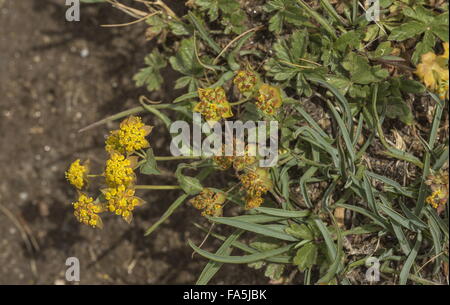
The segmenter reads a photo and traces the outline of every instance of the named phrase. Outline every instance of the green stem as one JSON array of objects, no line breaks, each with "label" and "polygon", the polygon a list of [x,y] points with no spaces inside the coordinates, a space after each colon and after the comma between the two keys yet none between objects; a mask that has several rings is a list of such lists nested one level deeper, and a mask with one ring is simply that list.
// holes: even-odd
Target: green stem
[{"label": "green stem", "polygon": [[280,166],[288,162],[294,158],[293,156],[289,156],[283,159],[284,160],[279,161],[277,165]]},{"label": "green stem", "polygon": [[232,103],[229,104],[232,106],[234,106],[242,104],[250,100],[253,96],[249,96],[251,97],[248,97],[242,100]]},{"label": "green stem", "polygon": [[332,26],[319,14],[315,11],[307,4],[303,1],[301,0],[297,0],[297,3],[312,17],[320,24],[321,24],[326,31],[335,39],[337,38],[336,34]]},{"label": "green stem", "polygon": [[136,190],[137,189],[154,190],[166,190],[181,189],[181,187],[176,185],[135,185]]},{"label": "green stem", "polygon": [[[117,120],[128,116],[145,112],[146,109],[142,106],[139,106],[126,110],[110,116],[94,123],[87,126],[79,130],[79,132],[83,132],[87,130],[107,123],[111,121]],[[169,109],[175,105],[171,104],[156,104],[151,106],[154,108],[157,109]]]},{"label": "green stem", "polygon": [[[328,0],[320,0],[321,3],[325,10],[327,10],[330,15],[338,22],[343,26],[348,26],[348,25],[342,17],[338,14],[334,8],[329,2]],[[339,29],[344,33],[348,32],[343,28],[341,28],[343,29]]]},{"label": "green stem", "polygon": [[353,0],[352,3],[352,24],[355,25],[356,23],[357,16],[358,10],[358,5],[359,1],[357,0]]},{"label": "green stem", "polygon": [[143,153],[136,151],[134,152],[139,156],[144,159],[146,159],[146,155],[145,152]]}]

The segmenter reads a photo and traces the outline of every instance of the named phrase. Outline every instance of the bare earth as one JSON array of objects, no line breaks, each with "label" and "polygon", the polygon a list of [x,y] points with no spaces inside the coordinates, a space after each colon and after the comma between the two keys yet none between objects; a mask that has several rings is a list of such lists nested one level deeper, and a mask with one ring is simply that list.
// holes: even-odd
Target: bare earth
[{"label": "bare earth", "polygon": [[[144,39],[145,26],[141,25],[124,28],[101,28],[100,24],[124,23],[130,18],[107,5],[82,5],[81,22],[65,22],[66,5],[61,0],[0,0],[0,262],[0,284],[65,284],[66,258],[74,256],[81,262],[81,284],[192,284],[207,261],[197,256],[191,257],[192,251],[187,244],[188,237],[199,244],[205,235],[193,228],[192,221],[206,224],[197,211],[188,206],[182,207],[172,218],[150,237],[143,237],[144,231],[161,216],[178,193],[164,192],[141,193],[148,203],[138,210],[131,226],[114,216],[104,218],[105,227],[102,231],[80,225],[72,215],[71,203],[77,195],[64,180],[64,172],[70,162],[78,158],[90,159],[93,167],[99,170],[106,157],[103,149],[104,137],[114,125],[100,127],[80,134],[79,129],[104,117],[137,105],[138,95],[147,94],[150,98],[167,100],[173,97],[163,93],[148,94],[145,90],[137,89],[131,79],[143,63],[144,56],[153,46]],[[243,266],[225,266],[214,280],[215,284],[249,284],[268,283],[261,273]],[[166,152],[167,139],[157,136],[165,130],[157,125],[150,139],[161,153]],[[171,178],[163,177],[158,181],[147,181],[157,184],[174,182]],[[210,240],[206,249],[213,250],[219,245]],[[157,124],[151,117],[146,117],[146,123]]]}]

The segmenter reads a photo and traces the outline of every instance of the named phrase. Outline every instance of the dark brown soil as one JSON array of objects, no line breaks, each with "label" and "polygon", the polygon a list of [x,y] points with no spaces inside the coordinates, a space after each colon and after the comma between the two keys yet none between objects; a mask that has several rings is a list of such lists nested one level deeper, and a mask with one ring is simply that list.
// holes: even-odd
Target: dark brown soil
[{"label": "dark brown soil", "polygon": [[[194,221],[206,224],[196,211],[186,205],[180,209],[150,237],[143,237],[144,231],[161,216],[178,193],[172,192],[149,192],[141,194],[148,203],[137,211],[131,226],[116,217],[106,217],[104,230],[95,230],[79,224],[72,215],[71,203],[77,195],[64,180],[64,172],[70,162],[78,158],[89,159],[98,168],[106,157],[103,149],[104,137],[114,125],[101,127],[79,134],[79,129],[104,117],[137,105],[137,98],[146,91],[136,88],[131,78],[142,65],[144,56],[152,47],[152,43],[144,40],[145,27],[141,25],[123,28],[101,28],[100,24],[122,23],[130,21],[129,17],[107,5],[82,5],[81,21],[69,23],[65,19],[66,7],[63,0],[0,0],[0,258],[0,284],[65,284],[66,258],[74,256],[81,260],[81,284],[168,284],[193,283],[207,261],[197,256],[191,257],[192,251],[187,243],[188,237],[199,244],[205,235],[191,225]],[[243,266],[225,266],[214,280],[216,284],[262,284],[268,281],[261,273]],[[153,99],[171,99],[163,92],[148,96]],[[159,131],[157,127],[152,140],[163,146],[165,139],[155,138]],[[213,250],[219,245],[209,240],[205,249]],[[170,183],[170,178],[159,178],[155,183]],[[146,118],[148,123],[155,124],[152,118]]]}]

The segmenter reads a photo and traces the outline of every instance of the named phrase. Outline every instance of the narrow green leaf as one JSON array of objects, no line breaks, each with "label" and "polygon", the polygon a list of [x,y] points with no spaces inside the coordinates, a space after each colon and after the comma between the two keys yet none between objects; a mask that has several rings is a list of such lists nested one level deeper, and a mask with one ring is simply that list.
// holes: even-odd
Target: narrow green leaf
[{"label": "narrow green leaf", "polygon": [[295,211],[286,210],[274,208],[270,208],[261,207],[254,209],[258,212],[262,212],[261,213],[274,216],[278,216],[288,218],[301,218],[306,217],[310,215],[310,211],[309,210]]},{"label": "narrow green leaf", "polygon": [[[207,263],[207,264],[202,271],[195,285],[206,285],[219,270],[223,264],[218,262],[211,261]],[[237,230],[230,235],[216,252],[215,254],[225,256],[229,255],[232,251],[233,248],[231,247],[234,241],[236,241],[244,231],[242,230]]]},{"label": "narrow green leaf", "polygon": [[221,49],[217,44],[209,35],[207,30],[202,23],[195,15],[195,14],[190,11],[189,10],[188,15],[188,16],[191,22],[197,30],[199,33],[201,38],[218,54],[221,52]]},{"label": "narrow green leaf", "polygon": [[403,267],[400,273],[400,280],[399,284],[402,285],[406,285],[408,278],[410,274],[410,270],[414,263],[421,245],[422,243],[422,234],[423,233],[419,232],[417,237],[416,242],[407,259],[405,262]]},{"label": "narrow green leaf", "polygon": [[183,194],[175,200],[157,222],[152,225],[145,233],[144,236],[148,236],[150,234],[161,224],[172,215],[173,212],[185,201],[188,196],[187,194]]},{"label": "narrow green leaf", "polygon": [[224,217],[206,217],[214,222],[223,224],[242,229],[248,231],[282,240],[291,241],[299,241],[291,235],[272,229],[267,227],[267,225],[256,224],[233,219]]},{"label": "narrow green leaf", "polygon": [[201,249],[194,244],[191,240],[188,240],[189,245],[192,247],[195,252],[204,257],[214,261],[223,263],[242,264],[246,264],[251,263],[269,258],[286,252],[293,248],[293,244],[289,245],[265,252],[261,252],[254,254],[239,256],[233,256],[217,255]]}]

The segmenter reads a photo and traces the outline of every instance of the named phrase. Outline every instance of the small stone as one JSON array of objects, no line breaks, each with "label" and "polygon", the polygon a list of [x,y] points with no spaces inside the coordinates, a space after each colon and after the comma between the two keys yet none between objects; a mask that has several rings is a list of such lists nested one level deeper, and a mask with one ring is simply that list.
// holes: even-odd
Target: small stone
[{"label": "small stone", "polygon": [[27,200],[28,198],[28,193],[26,192],[20,192],[19,194],[19,198],[23,201]]},{"label": "small stone", "polygon": [[80,56],[83,58],[87,58],[85,57],[89,56],[89,50],[87,48],[83,48],[80,53]]}]

